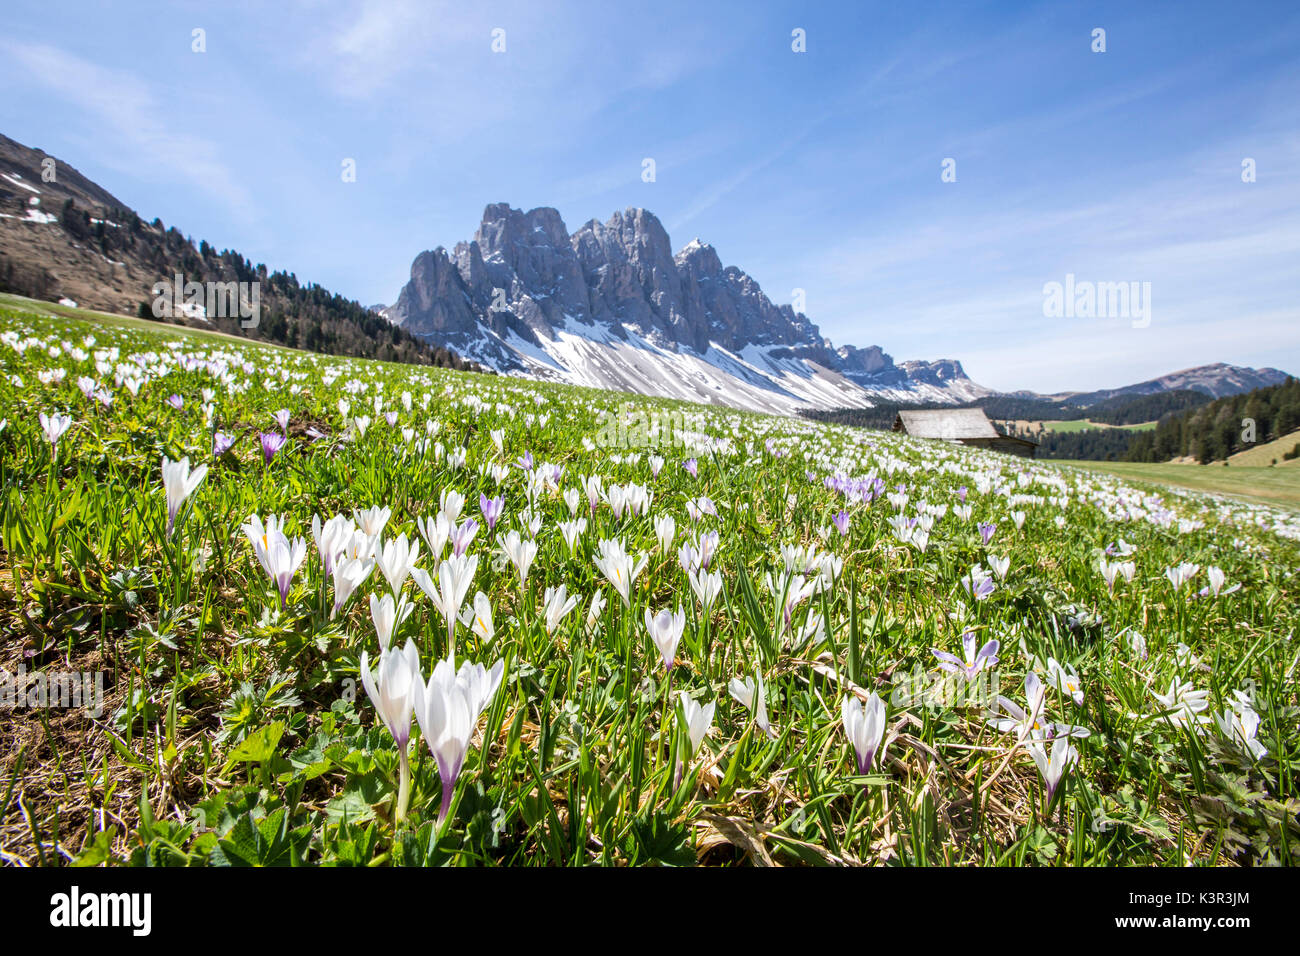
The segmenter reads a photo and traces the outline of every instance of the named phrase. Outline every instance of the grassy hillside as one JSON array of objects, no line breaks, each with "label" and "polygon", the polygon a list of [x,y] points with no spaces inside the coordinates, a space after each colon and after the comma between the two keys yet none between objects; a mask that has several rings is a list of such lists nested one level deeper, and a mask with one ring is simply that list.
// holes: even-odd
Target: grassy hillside
[{"label": "grassy hillside", "polygon": [[1233,455],[1228,459],[1231,466],[1259,466],[1268,467],[1275,462],[1277,467],[1292,468],[1300,465],[1300,456],[1288,460],[1283,457],[1294,450],[1300,443],[1300,429],[1275,440],[1254,446]]},{"label": "grassy hillside", "polygon": [[1207,465],[1167,463],[1069,461],[1062,463],[1131,480],[1156,483],[1203,492],[1229,495],[1247,500],[1300,510],[1300,468],[1260,467],[1215,464]]},{"label": "grassy hillside", "polygon": [[1156,427],[1156,421],[1123,425],[1114,425],[1087,419],[1073,419],[1071,420],[1050,420],[1018,421],[1014,422],[1018,434],[1027,432],[1033,433],[1042,430],[1064,433],[1074,433],[1102,429],[1149,430]]}]

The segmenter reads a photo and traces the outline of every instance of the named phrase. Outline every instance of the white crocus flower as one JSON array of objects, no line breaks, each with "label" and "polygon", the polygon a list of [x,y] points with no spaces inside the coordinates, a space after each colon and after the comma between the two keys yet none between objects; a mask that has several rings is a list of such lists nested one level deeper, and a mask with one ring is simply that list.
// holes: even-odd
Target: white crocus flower
[{"label": "white crocus flower", "polygon": [[420,681],[418,654],[413,643],[409,639],[401,650],[394,649],[381,652],[376,670],[372,673],[369,667],[368,651],[362,650],[360,658],[360,675],[365,689],[377,712],[402,752],[409,739],[413,709],[412,690]]},{"label": "white crocus flower", "polygon": [[183,503],[202,481],[206,475],[208,468],[207,464],[201,464],[191,472],[188,457],[183,457],[179,462],[173,462],[164,456],[162,460],[162,478],[166,499],[168,515],[166,534],[170,536],[174,527],[175,520]]},{"label": "white crocus flower", "polygon": [[600,617],[603,613],[606,607],[607,603],[602,591],[598,589],[593,594],[589,606],[584,626],[587,632],[592,632],[599,623]]},{"label": "white crocus flower", "polygon": [[732,678],[727,687],[730,695],[753,713],[756,726],[766,734],[775,738],[777,735],[770,725],[767,712],[765,686],[761,672],[757,671],[755,676],[743,679]]},{"label": "white crocus flower", "polygon": [[881,698],[874,691],[864,703],[854,696],[846,696],[842,702],[841,713],[846,736],[854,748],[859,775],[869,772],[878,752],[883,763],[885,748],[882,744],[886,730],[886,708]]},{"label": "white crocus flower", "polygon": [[1063,694],[1068,694],[1073,700],[1075,704],[1081,706],[1084,701],[1084,695],[1078,675],[1074,670],[1065,668],[1050,656],[1047,660],[1047,671],[1053,686]]},{"label": "white crocus flower", "polygon": [[439,828],[447,816],[456,783],[469,747],[474,728],[474,715],[466,687],[457,681],[453,659],[450,657],[437,663],[426,685],[417,684],[413,692],[415,715],[425,741],[437,764],[442,790],[438,821]]},{"label": "white crocus flower", "polygon": [[381,650],[386,650],[391,644],[397,628],[404,622],[414,609],[412,604],[406,600],[404,596],[399,596],[396,603],[392,595],[385,594],[382,599],[374,595],[370,596],[370,608],[371,616]]},{"label": "white crocus flower", "polygon": [[1236,583],[1226,589],[1222,588],[1226,581],[1226,574],[1216,566],[1210,566],[1206,570],[1209,583],[1208,587],[1200,593],[1204,595],[1211,594],[1216,597],[1221,594],[1225,595],[1233,593],[1241,589],[1241,583]]},{"label": "white crocus flower", "polygon": [[452,524],[444,513],[440,512],[434,517],[427,517],[416,521],[417,528],[425,541],[436,565],[441,559],[453,529]]},{"label": "white crocus flower", "polygon": [[312,534],[314,542],[321,557],[323,569],[326,576],[332,576],[335,563],[339,556],[348,546],[355,532],[354,521],[343,515],[336,515],[322,524],[318,515],[314,515],[312,522]]},{"label": "white crocus flower", "polygon": [[1239,697],[1233,708],[1226,708],[1221,716],[1216,714],[1215,720],[1223,736],[1249,753],[1256,761],[1267,755],[1267,749],[1256,739],[1261,717],[1248,703],[1242,703]]},{"label": "white crocus flower", "polygon": [[581,499],[581,492],[576,488],[568,488],[563,495],[563,499],[569,510],[571,518],[576,517]]},{"label": "white crocus flower", "polygon": [[572,520],[558,522],[558,526],[571,554],[575,552],[579,538],[584,534],[587,527],[587,518],[577,518]]},{"label": "white crocus flower", "polygon": [[1164,574],[1175,590],[1179,590],[1199,572],[1199,565],[1187,562],[1183,562],[1176,566],[1166,568]]},{"label": "white crocus flower", "polygon": [[392,508],[375,506],[363,511],[354,511],[353,515],[357,524],[366,535],[372,539],[377,539],[382,533],[392,514]]},{"label": "white crocus flower", "polygon": [[279,595],[281,609],[285,607],[292,578],[304,560],[306,552],[306,541],[302,538],[288,539],[276,525],[273,531],[269,521],[268,527],[263,534],[252,540],[255,554],[263,568],[276,585]]},{"label": "white crocus flower", "polygon": [[402,650],[393,649],[382,652],[375,673],[370,672],[368,653],[363,649],[360,659],[360,675],[366,692],[398,747],[400,778],[396,815],[397,822],[404,820],[410,792],[410,771],[407,751],[416,692],[422,685],[417,651],[409,639]]},{"label": "white crocus flower", "polygon": [[675,520],[671,515],[663,515],[655,520],[654,525],[655,534],[660,548],[664,553],[668,551],[675,536],[676,527]]},{"label": "white crocus flower", "polygon": [[538,551],[538,546],[534,540],[521,538],[517,531],[511,530],[505,537],[501,543],[501,550],[504,555],[515,567],[519,575],[521,591],[525,586],[529,571]]},{"label": "white crocus flower", "polygon": [[679,608],[675,613],[666,608],[653,616],[649,608],[644,611],[645,626],[662,658],[666,669],[670,671],[674,663],[677,647],[684,631],[685,623],[685,613]]},{"label": "white crocus flower", "polygon": [[440,495],[440,510],[447,518],[451,524],[456,524],[465,504],[465,496],[452,489],[444,489]]},{"label": "white crocus flower", "polygon": [[483,591],[478,591],[475,595],[472,607],[467,607],[460,617],[461,623],[484,642],[490,642],[494,636],[494,625],[491,605],[488,597]]},{"label": "white crocus flower", "polygon": [[691,698],[687,690],[679,691],[678,698],[686,725],[689,748],[688,759],[693,758],[697,752],[712,723],[716,702],[701,705]]},{"label": "white crocus flower", "polygon": [[1179,681],[1176,677],[1171,679],[1168,692],[1164,695],[1152,694],[1166,712],[1163,716],[1168,723],[1177,727],[1190,727],[1195,729],[1200,725],[1209,723],[1209,718],[1200,715],[1209,708],[1208,691],[1196,691],[1191,682]]},{"label": "white crocus flower", "polygon": [[374,567],[374,558],[352,558],[340,555],[335,561],[332,572],[335,594],[335,598],[330,617],[334,617],[351,596],[368,577]]},{"label": "white crocus flower", "polygon": [[463,662],[457,671],[456,680],[465,696],[470,709],[472,721],[476,722],[489,705],[501,683],[504,672],[504,661],[498,660],[490,669],[479,663]]},{"label": "white crocus flower", "polygon": [[622,599],[625,606],[630,606],[630,596],[632,584],[646,566],[647,558],[644,554],[639,554],[635,560],[627,553],[621,540],[610,541],[602,539],[599,543],[599,552],[595,557],[596,566],[611,584]]},{"label": "white crocus flower", "polygon": [[62,437],[72,425],[73,421],[70,415],[59,413],[47,414],[43,412],[38,415],[41,427],[46,439],[52,446],[56,446]]},{"label": "white crocus flower", "polygon": [[502,680],[505,665],[500,660],[489,670],[482,665],[465,663],[456,672],[453,653],[437,663],[427,685],[416,685],[413,692],[415,714],[425,740],[437,764],[442,787],[438,821],[440,827],[449,811],[455,784],[460,774],[478,718],[492,700]]},{"label": "white crocus flower", "polygon": [[1045,741],[1038,739],[1032,740],[1026,745],[1039,770],[1047,789],[1046,799],[1049,805],[1057,788],[1069,766],[1077,759],[1078,751],[1071,745],[1069,736],[1056,737],[1048,753]]},{"label": "white crocus flower", "polygon": [[553,634],[563,619],[579,604],[579,597],[575,595],[569,596],[566,591],[566,585],[562,584],[558,588],[550,587],[546,588],[543,601],[547,635]]},{"label": "white crocus flower", "polygon": [[719,571],[710,572],[702,571],[689,571],[688,577],[692,590],[700,603],[703,613],[707,615],[721,593],[722,589],[722,577]]},{"label": "white crocus flower", "polygon": [[377,555],[379,568],[388,582],[394,595],[399,594],[406,580],[419,557],[419,540],[409,541],[405,533],[401,533],[396,539],[392,539],[382,545]]},{"label": "white crocus flower", "polygon": [[417,585],[430,599],[446,622],[448,630],[448,647],[454,647],[454,634],[455,624],[472,583],[478,564],[478,555],[466,555],[448,557],[438,567],[438,582],[434,582],[426,572],[418,568],[412,569],[411,574]]}]

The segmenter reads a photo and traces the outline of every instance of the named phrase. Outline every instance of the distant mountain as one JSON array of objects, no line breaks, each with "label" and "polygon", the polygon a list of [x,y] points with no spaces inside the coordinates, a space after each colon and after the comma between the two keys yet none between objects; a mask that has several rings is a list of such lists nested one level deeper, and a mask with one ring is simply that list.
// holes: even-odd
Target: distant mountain
[{"label": "distant mountain", "polygon": [[1216,363],[1179,371],[1132,385],[1089,392],[1068,392],[1045,394],[1023,391],[1009,393],[1013,396],[1086,407],[1118,397],[1150,395],[1168,391],[1192,390],[1217,398],[1249,392],[1259,388],[1281,384],[1291,377],[1288,373],[1269,367],[1259,369]]},{"label": "distant mountain", "polygon": [[969,379],[956,361],[896,363],[877,346],[833,348],[807,316],[788,305],[775,305],[752,277],[734,266],[724,266],[715,248],[696,239],[674,254],[667,232],[653,213],[636,207],[615,213],[605,224],[592,219],[570,235],[557,210],[544,207],[525,212],[500,202],[487,207],[473,240],[420,253],[412,263],[410,279],[384,314],[398,327],[504,373],[773,412],[869,405],[875,400],[956,404],[991,393]]},{"label": "distant mountain", "polygon": [[204,241],[197,244],[157,219],[148,224],[127,205],[62,161],[54,161],[52,182],[42,175],[51,157],[0,135],[0,290],[51,301],[67,298],[88,309],[152,317],[154,283],[182,275],[185,282],[258,283],[260,320],[256,328],[243,328],[238,314],[228,318],[208,314],[202,306],[174,321],[326,353],[461,368],[469,367],[453,353],[394,328],[382,316],[313,284],[301,284],[293,273],[269,271],[265,265],[254,266],[233,249],[219,252]]}]

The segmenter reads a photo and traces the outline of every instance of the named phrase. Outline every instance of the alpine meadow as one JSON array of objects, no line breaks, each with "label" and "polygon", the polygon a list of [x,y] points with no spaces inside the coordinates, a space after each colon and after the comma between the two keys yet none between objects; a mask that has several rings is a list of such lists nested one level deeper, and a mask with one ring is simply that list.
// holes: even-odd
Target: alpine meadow
[{"label": "alpine meadow", "polygon": [[[605,946],[645,923],[667,945],[734,944],[761,922],[815,921],[821,945],[862,945],[886,928],[1057,945],[1139,928],[1214,931],[1217,947],[1258,948],[1243,931],[1291,929],[1284,870],[1300,860],[1300,3],[1106,0],[601,2],[593,0],[6,1],[0,60],[0,877],[16,947],[62,949],[148,937],[178,954],[202,944],[342,949],[453,944],[455,930],[499,949],[554,938]],[[862,906],[810,892],[816,879],[862,896]]]},{"label": "alpine meadow", "polygon": [[150,865],[731,863],[1078,864],[1294,863],[1295,847],[1297,577],[1300,516],[1260,505],[1131,485],[1104,475],[880,432],[456,371],[313,355],[10,298],[4,302],[0,394],[13,414],[0,428],[5,614],[23,637],[7,648],[5,665],[104,673],[103,719],[49,710],[21,694],[11,720],[23,746],[4,768],[6,860]]}]

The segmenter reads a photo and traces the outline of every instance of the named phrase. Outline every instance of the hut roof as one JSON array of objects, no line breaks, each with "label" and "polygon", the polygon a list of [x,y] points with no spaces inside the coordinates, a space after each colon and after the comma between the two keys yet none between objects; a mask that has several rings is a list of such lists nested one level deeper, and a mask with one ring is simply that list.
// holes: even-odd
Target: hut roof
[{"label": "hut roof", "polygon": [[899,417],[903,431],[912,436],[953,441],[968,439],[999,438],[999,434],[981,408],[965,408],[963,409],[911,410],[899,411]]}]

